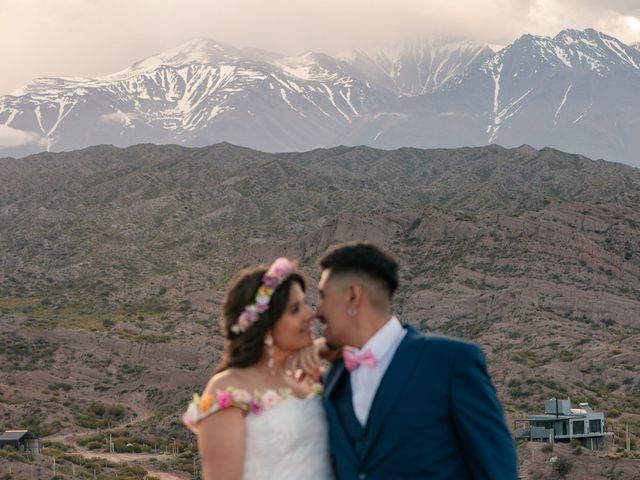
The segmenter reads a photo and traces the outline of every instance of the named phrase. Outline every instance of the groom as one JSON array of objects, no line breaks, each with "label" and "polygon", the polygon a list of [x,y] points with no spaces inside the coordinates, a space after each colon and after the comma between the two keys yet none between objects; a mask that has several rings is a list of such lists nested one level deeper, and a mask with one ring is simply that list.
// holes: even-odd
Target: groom
[{"label": "groom", "polygon": [[348,346],[341,359],[334,362],[326,375],[324,400],[330,431],[330,446],[338,480],[446,479],[451,480],[479,479],[508,480],[517,479],[517,465],[513,442],[504,421],[502,409],[487,371],[483,353],[472,344],[446,337],[422,334],[410,326],[403,326],[391,312],[391,298],[398,285],[398,264],[388,253],[369,243],[351,243],[337,246],[326,253],[319,262],[322,272],[319,287],[318,317],[325,326],[324,336],[334,348]]}]

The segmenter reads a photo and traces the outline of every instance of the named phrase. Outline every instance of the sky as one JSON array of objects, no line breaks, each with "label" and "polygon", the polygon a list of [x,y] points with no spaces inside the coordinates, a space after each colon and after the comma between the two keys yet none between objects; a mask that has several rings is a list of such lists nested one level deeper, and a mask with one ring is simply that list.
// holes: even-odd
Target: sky
[{"label": "sky", "polygon": [[0,60],[3,64],[0,79],[0,95],[8,94],[34,78],[50,76],[101,76],[121,70],[136,62],[197,37],[206,37],[241,47],[256,47],[292,55],[311,50],[334,54],[357,48],[374,48],[399,42],[407,35],[419,35],[437,32],[503,46],[525,33],[553,36],[564,28],[595,28],[628,43],[640,41],[640,0],[0,0]]}]

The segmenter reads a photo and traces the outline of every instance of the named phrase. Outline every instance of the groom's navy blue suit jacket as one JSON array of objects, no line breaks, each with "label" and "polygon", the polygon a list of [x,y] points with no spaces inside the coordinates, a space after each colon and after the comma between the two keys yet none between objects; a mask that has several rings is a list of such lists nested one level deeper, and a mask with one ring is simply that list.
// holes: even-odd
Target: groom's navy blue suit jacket
[{"label": "groom's navy blue suit jacket", "polygon": [[397,350],[376,392],[365,428],[361,427],[353,411],[349,375],[341,359],[333,363],[325,378],[324,402],[329,424],[331,450],[335,471],[339,480],[364,480],[423,479],[464,480],[468,479],[511,480],[517,478],[517,464],[513,441],[503,419],[503,412],[487,371],[484,356],[478,347],[462,341],[434,335],[423,335],[409,325],[408,331]]}]

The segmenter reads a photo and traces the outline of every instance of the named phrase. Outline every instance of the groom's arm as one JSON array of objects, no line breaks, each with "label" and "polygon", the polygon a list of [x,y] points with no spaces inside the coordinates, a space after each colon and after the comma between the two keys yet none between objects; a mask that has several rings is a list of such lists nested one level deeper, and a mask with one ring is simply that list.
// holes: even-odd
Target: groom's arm
[{"label": "groom's arm", "polygon": [[465,343],[460,345],[461,350],[455,357],[452,371],[450,392],[454,423],[473,479],[493,480],[497,479],[506,480],[517,479],[517,461],[513,440],[504,420],[503,411],[488,373],[484,356],[477,346]]}]

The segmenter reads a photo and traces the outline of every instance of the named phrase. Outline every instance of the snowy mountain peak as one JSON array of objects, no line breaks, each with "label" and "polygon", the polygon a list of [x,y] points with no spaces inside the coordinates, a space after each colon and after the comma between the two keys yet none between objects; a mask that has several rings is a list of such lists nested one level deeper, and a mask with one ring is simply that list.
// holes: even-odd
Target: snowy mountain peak
[{"label": "snowy mountain peak", "polygon": [[386,88],[394,88],[399,95],[406,96],[422,95],[436,91],[472,66],[482,62],[495,53],[485,44],[444,36],[428,36],[407,40],[392,47],[368,51],[354,51],[346,57],[347,61],[362,71],[367,73],[368,77]]},{"label": "snowy mountain peak", "polygon": [[238,60],[241,54],[239,50],[229,45],[206,38],[195,38],[177,47],[168,50],[157,55],[152,56],[133,65],[129,70],[138,71],[152,71],[164,65],[168,65],[179,67],[191,63],[211,63],[222,60]]},{"label": "snowy mountain peak", "polygon": [[635,49],[639,51],[640,51],[640,42],[634,42],[636,43],[632,43],[630,46]]},{"label": "snowy mountain peak", "polygon": [[593,72],[600,76],[605,76],[621,69],[640,70],[640,56],[638,51],[610,36],[592,29],[579,30],[567,29],[562,31],[552,38],[527,34],[520,37],[496,56],[486,63],[484,67],[485,71],[496,71],[497,66],[505,62],[510,63],[515,62],[521,66],[519,75],[526,71],[532,74],[553,68],[570,69],[576,69]]},{"label": "snowy mountain peak", "polygon": [[575,51],[580,58],[586,58],[592,66],[599,64],[607,71],[619,67],[630,67],[637,70],[640,69],[640,56],[637,51],[614,37],[608,35],[590,28],[581,31],[577,30],[563,30],[553,39]]},{"label": "snowy mountain peak", "polygon": [[592,28],[588,28],[584,30],[570,29],[565,29],[558,33],[554,38],[554,40],[563,42],[567,44],[572,44],[577,42],[586,40],[589,41],[597,41],[601,38],[601,33]]}]

